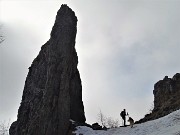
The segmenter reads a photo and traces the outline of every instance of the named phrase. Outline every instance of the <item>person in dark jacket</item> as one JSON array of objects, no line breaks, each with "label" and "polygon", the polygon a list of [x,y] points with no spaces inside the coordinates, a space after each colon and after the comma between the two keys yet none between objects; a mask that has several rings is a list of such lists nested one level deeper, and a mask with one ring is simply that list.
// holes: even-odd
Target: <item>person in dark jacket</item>
[{"label": "person in dark jacket", "polygon": [[125,128],[126,125],[126,114],[127,116],[125,108],[120,114],[121,118],[122,117],[124,125]]}]

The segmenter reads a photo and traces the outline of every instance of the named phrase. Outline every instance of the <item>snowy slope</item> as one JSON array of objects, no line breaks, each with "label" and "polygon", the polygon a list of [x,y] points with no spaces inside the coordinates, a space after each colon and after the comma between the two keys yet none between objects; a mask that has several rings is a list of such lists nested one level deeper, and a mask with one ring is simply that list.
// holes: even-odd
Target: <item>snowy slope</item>
[{"label": "snowy slope", "polygon": [[133,128],[127,127],[122,127],[106,130],[108,131],[97,130],[93,130],[90,128],[83,126],[77,127],[77,130],[74,132],[78,135],[80,134],[87,135],[180,135],[180,110],[178,110],[162,118],[144,123],[140,124],[135,124]]}]

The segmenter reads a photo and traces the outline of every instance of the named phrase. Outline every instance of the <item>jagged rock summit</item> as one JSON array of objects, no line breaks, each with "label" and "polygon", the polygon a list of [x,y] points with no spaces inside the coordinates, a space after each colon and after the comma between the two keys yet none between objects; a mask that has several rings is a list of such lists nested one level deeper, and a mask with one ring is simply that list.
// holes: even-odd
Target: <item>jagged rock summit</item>
[{"label": "jagged rock summit", "polygon": [[170,78],[167,76],[165,76],[163,80],[158,81],[154,86],[153,95],[154,93],[154,108],[152,111],[152,113],[146,115],[144,118],[137,122],[138,123],[146,122],[147,121],[156,119],[164,116],[169,114],[170,113],[179,109],[180,109],[180,77],[180,73],[176,73],[172,78]]},{"label": "jagged rock summit", "polygon": [[77,29],[77,19],[74,12],[66,5],[62,5],[60,9],[57,13],[56,20],[52,30],[50,39],[43,45],[39,54],[34,60],[29,70],[25,83],[21,104],[19,108],[18,113],[17,121],[13,122],[10,128],[10,135],[65,135],[70,134],[69,130],[70,126],[70,119],[77,122],[81,123],[85,123],[84,107],[82,100],[82,87],[79,72],[77,68],[78,60],[77,54],[75,48],[75,41]]}]

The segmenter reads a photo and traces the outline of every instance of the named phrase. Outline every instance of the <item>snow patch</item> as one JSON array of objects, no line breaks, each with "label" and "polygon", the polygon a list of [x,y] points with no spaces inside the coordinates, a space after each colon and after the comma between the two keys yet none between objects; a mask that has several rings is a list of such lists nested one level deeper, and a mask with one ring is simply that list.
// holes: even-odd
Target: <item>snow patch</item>
[{"label": "snow patch", "polygon": [[134,125],[134,127],[133,128],[127,127],[122,127],[110,129],[106,130],[108,131],[100,130],[94,130],[90,128],[85,126],[81,126],[77,127],[77,130],[73,133],[76,133],[76,135],[82,134],[85,135],[180,135],[180,110],[178,110],[164,117],[160,118],[156,120],[145,122],[147,123],[138,124]]}]

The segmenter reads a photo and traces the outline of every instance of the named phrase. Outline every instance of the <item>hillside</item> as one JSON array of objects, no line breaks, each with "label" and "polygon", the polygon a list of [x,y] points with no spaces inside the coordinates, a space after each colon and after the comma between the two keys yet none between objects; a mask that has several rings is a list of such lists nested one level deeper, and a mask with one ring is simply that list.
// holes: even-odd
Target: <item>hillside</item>
[{"label": "hillside", "polygon": [[122,127],[106,130],[108,131],[93,130],[90,128],[83,126],[77,127],[77,130],[75,131],[76,135],[81,135],[79,134],[88,135],[180,135],[180,110],[178,110],[164,117],[160,118],[156,120],[151,121],[140,124],[135,124],[133,128],[127,127]]}]

